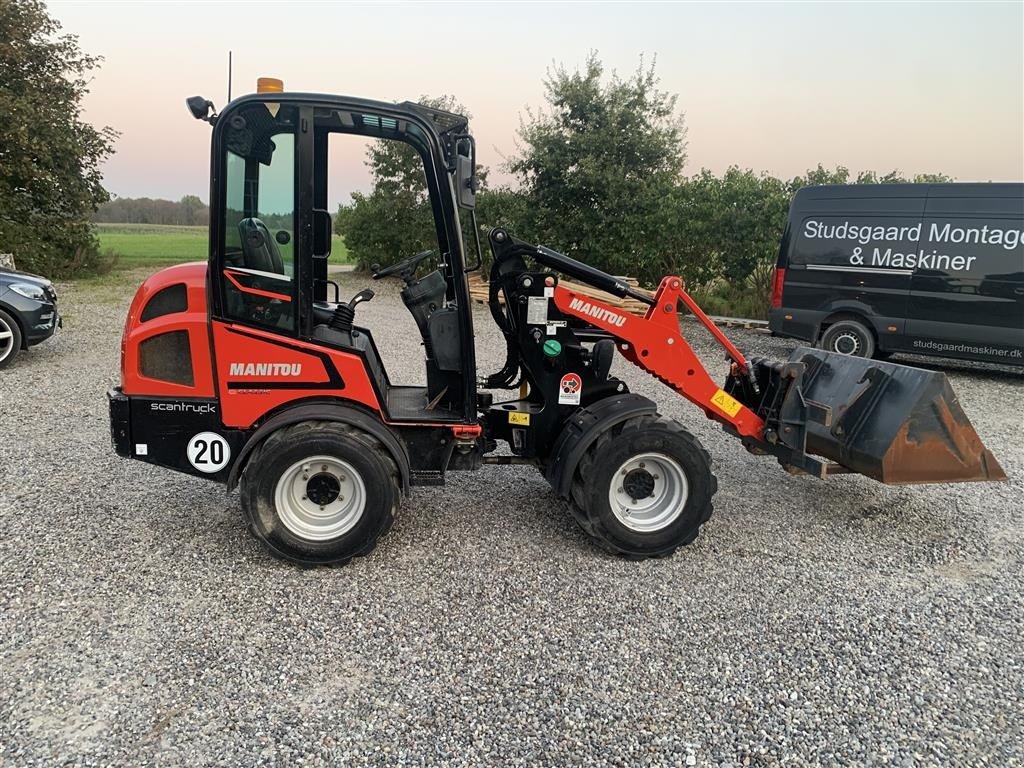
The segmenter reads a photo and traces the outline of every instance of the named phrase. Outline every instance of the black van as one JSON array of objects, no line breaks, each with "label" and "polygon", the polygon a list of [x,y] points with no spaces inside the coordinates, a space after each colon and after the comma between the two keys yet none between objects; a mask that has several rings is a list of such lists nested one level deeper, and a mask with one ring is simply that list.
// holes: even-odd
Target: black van
[{"label": "black van", "polygon": [[819,186],[800,189],[793,200],[781,244],[773,286],[769,322],[772,334],[810,341],[830,351],[869,357],[904,352],[1024,365],[1024,183],[947,183]]}]

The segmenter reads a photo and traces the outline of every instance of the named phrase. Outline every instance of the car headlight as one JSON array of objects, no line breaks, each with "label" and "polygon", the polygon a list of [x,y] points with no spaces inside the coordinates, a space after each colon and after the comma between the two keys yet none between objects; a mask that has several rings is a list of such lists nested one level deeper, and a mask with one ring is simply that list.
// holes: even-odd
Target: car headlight
[{"label": "car headlight", "polygon": [[27,298],[42,302],[46,300],[46,295],[42,286],[36,284],[18,283],[14,283],[9,286],[11,290]]}]

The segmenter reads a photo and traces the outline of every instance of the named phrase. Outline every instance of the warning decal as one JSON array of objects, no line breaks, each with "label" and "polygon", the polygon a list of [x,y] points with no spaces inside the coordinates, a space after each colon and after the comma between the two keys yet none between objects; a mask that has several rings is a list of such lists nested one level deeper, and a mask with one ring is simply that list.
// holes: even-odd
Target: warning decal
[{"label": "warning decal", "polygon": [[579,375],[575,373],[567,373],[561,379],[559,387],[558,402],[559,405],[579,405],[581,401],[582,385],[582,381]]},{"label": "warning decal", "polygon": [[549,299],[544,296],[530,296],[528,299],[526,324],[537,325],[545,325],[548,320],[548,305]]},{"label": "warning decal", "polygon": [[716,406],[730,417],[734,417],[742,407],[741,403],[722,390],[720,388],[711,399],[711,403]]}]

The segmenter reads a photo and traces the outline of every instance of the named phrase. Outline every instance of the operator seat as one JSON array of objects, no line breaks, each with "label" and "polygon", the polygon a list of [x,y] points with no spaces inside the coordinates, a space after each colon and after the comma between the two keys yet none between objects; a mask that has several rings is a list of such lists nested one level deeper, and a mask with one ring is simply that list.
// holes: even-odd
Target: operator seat
[{"label": "operator seat", "polygon": [[266,226],[258,217],[240,219],[238,226],[243,250],[244,266],[249,269],[278,274],[284,274],[284,265],[276,242]]}]

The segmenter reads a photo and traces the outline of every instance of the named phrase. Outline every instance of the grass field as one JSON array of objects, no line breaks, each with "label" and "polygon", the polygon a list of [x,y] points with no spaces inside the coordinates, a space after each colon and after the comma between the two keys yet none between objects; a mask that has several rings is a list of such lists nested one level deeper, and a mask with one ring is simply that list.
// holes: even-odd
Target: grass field
[{"label": "grass field", "polygon": [[[96,230],[103,250],[111,249],[118,254],[117,269],[147,266],[160,267],[191,261],[205,261],[208,257],[207,228],[170,225],[124,224],[96,224]],[[349,257],[342,237],[334,235],[330,263],[346,263]]]}]

